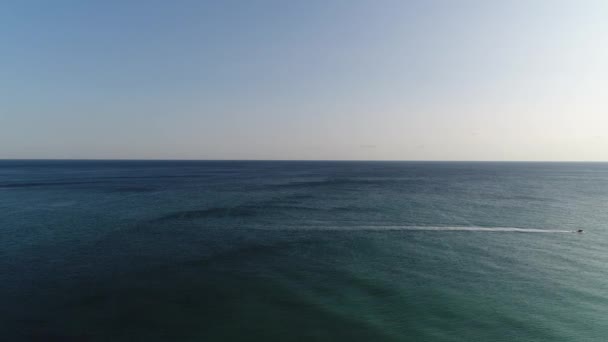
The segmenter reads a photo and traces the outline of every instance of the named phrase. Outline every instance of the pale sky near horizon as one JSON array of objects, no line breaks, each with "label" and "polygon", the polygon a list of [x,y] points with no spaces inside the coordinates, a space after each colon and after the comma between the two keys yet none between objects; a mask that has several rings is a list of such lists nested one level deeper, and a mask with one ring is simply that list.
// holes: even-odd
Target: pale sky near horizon
[{"label": "pale sky near horizon", "polygon": [[461,1],[316,0],[304,1],[14,1],[0,2],[0,158],[209,159],[538,160],[608,161],[608,0]]}]

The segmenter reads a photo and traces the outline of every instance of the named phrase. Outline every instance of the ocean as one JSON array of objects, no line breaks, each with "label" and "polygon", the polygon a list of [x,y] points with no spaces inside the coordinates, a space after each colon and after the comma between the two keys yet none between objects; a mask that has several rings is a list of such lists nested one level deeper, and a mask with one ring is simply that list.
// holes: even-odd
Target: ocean
[{"label": "ocean", "polygon": [[0,160],[0,337],[1,341],[528,341],[608,341],[608,163],[387,162],[263,161],[33,161]]}]

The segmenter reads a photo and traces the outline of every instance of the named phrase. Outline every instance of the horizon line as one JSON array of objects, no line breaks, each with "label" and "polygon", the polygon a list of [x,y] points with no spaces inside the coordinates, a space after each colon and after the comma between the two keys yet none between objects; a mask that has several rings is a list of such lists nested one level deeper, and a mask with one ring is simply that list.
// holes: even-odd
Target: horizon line
[{"label": "horizon line", "polygon": [[598,160],[451,160],[429,159],[388,159],[384,160],[378,159],[161,159],[135,158],[131,159],[125,158],[0,158],[0,161],[178,161],[197,161],[220,162],[440,162],[447,163],[451,162],[456,163],[608,163],[608,160],[604,161]]}]

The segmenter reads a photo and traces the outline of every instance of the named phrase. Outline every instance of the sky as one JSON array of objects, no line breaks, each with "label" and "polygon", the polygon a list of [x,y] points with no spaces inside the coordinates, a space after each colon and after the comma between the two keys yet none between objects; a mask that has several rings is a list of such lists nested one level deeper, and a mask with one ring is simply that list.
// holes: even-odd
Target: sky
[{"label": "sky", "polygon": [[0,2],[0,158],[171,159],[460,160],[608,161],[608,1],[602,0],[482,0],[476,1],[338,0],[274,1],[270,0],[166,1],[155,0],[55,1],[8,0]]}]

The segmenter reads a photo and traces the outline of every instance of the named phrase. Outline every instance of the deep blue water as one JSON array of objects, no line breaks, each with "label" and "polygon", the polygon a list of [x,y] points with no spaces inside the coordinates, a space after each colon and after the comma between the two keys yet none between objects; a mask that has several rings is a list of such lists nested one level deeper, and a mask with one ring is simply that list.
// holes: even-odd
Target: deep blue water
[{"label": "deep blue water", "polygon": [[[214,161],[0,161],[0,339],[8,341],[574,341],[608,341],[608,163],[292,162]],[[584,235],[570,232],[584,228]]]}]

